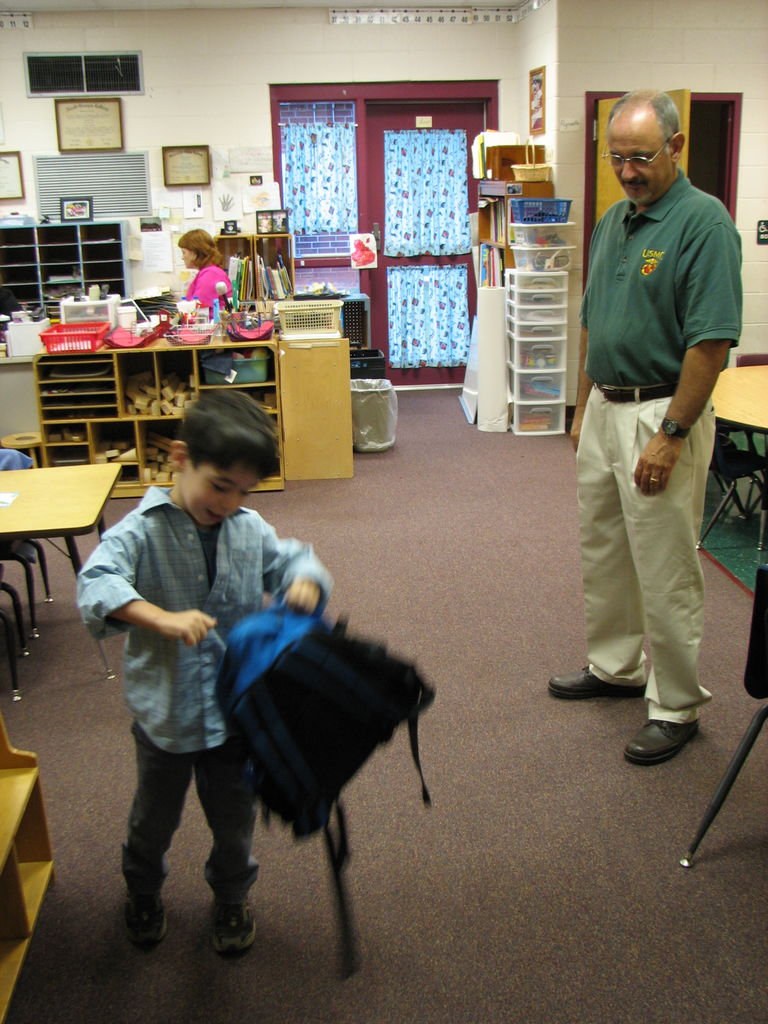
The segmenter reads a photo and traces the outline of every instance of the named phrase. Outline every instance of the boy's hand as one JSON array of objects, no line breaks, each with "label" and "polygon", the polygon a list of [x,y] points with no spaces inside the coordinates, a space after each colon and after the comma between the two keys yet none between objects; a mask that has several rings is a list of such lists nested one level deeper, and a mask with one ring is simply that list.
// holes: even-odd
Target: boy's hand
[{"label": "boy's hand", "polygon": [[316,582],[308,579],[297,579],[290,584],[285,593],[284,598],[286,605],[295,610],[310,613],[314,611],[318,604],[322,595],[322,591]]},{"label": "boy's hand", "polygon": [[166,638],[182,640],[186,646],[193,646],[202,641],[210,630],[216,626],[218,620],[194,608],[180,612],[170,612],[164,611],[159,617],[156,623],[157,631]]},{"label": "boy's hand", "polygon": [[112,617],[138,627],[152,630],[169,639],[180,639],[188,646],[193,646],[202,641],[210,630],[216,626],[218,620],[197,609],[191,609],[178,612],[171,612],[144,600],[139,599],[129,602],[110,613]]}]

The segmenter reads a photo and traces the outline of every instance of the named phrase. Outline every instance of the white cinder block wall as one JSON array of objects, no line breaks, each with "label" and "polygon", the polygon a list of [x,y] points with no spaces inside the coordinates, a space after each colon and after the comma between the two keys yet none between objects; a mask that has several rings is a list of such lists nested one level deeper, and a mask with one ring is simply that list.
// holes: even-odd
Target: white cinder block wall
[{"label": "white cinder block wall", "polygon": [[[214,154],[214,173],[225,166],[229,148],[271,146],[269,84],[287,83],[498,79],[501,129],[527,133],[528,70],[546,65],[547,144],[551,149],[557,194],[574,200],[571,216],[581,226],[584,207],[584,94],[588,91],[623,90],[642,87],[688,88],[695,92],[742,92],[743,98],[737,218],[744,244],[745,325],[742,343],[743,350],[768,350],[768,247],[756,246],[756,221],[768,217],[768,9],[765,0],[743,0],[735,5],[716,0],[650,0],[639,13],[609,0],[553,0],[516,24],[496,26],[330,26],[327,8],[231,10],[35,13],[33,29],[0,32],[0,97],[5,137],[0,149],[22,151],[27,198],[24,202],[0,202],[0,216],[14,210],[36,214],[32,155],[57,153],[53,99],[27,99],[24,84],[23,52],[142,51],[146,95],[123,98],[125,149],[147,151],[157,200],[172,204],[172,223],[184,228],[177,192],[162,191],[161,145],[209,144]],[[571,275],[571,320],[568,400],[573,402],[578,341],[577,314],[581,286],[581,233],[579,229],[575,271]],[[135,288],[159,282],[145,277],[138,262],[132,266]]]},{"label": "white cinder block wall", "polygon": [[[743,241],[744,325],[741,351],[768,351],[768,246],[757,246],[757,221],[768,216],[768,5],[762,0],[747,0],[734,4],[702,0],[653,0],[636,12],[608,0],[557,0],[557,64],[555,104],[558,121],[584,120],[584,94],[588,91],[632,90],[637,88],[688,89],[695,93],[743,93],[736,223]],[[558,194],[584,197],[584,125],[578,132],[558,132],[552,139],[556,154]],[[571,316],[569,402],[575,397],[578,322],[575,308]]]}]

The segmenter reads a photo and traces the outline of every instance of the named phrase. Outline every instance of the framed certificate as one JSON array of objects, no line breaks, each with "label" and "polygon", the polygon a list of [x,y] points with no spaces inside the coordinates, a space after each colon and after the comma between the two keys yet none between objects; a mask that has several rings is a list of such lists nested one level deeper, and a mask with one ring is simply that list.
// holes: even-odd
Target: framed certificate
[{"label": "framed certificate", "polygon": [[20,151],[0,152],[0,199],[24,199],[24,189]]},{"label": "framed certificate", "polygon": [[113,151],[123,150],[123,135],[121,98],[80,99],[54,99],[55,107],[58,147],[60,152]]},{"label": "framed certificate", "polygon": [[162,151],[164,182],[165,186],[209,185],[211,180],[210,157],[209,146],[162,146]]}]

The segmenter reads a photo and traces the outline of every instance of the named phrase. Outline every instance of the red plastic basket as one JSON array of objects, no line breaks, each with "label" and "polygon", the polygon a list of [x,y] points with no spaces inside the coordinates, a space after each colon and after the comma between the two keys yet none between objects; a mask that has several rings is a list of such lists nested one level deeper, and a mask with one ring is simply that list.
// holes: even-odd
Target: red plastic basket
[{"label": "red plastic basket", "polygon": [[69,352],[94,352],[104,345],[106,336],[111,329],[111,324],[107,322],[57,324],[42,331],[39,336],[48,353]]}]

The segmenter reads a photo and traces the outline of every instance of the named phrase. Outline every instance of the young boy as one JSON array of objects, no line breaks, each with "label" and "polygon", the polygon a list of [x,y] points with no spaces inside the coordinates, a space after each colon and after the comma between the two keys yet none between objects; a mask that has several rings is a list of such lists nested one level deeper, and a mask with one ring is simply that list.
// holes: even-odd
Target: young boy
[{"label": "young boy", "polygon": [[265,594],[281,596],[289,606],[309,612],[328,598],[333,581],[307,544],[280,538],[258,513],[239,504],[260,480],[276,471],[277,442],[269,417],[243,392],[223,390],[206,392],[190,409],[170,450],[175,482],[170,490],[150,487],[138,506],[109,530],[84,566],[78,580],[78,604],[89,631],[99,639],[121,631],[127,632],[124,655],[124,696],[133,715],[138,777],[121,864],[128,889],[125,918],[129,939],[138,944],[157,944],[167,931],[160,891],[168,870],[166,855],[181,818],[186,791],[192,776],[214,840],[204,871],[215,898],[213,945],[219,953],[247,950],[255,938],[255,919],[246,897],[259,868],[251,853],[256,811],[254,795],[245,778],[246,749],[242,738],[230,734],[215,697],[215,681],[229,631],[238,620],[260,608]]}]

